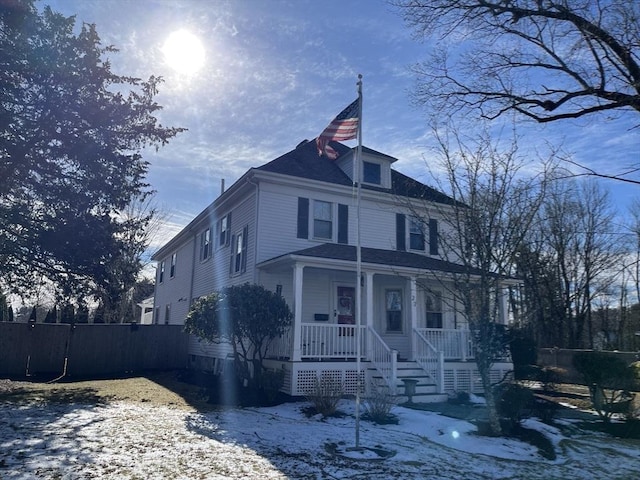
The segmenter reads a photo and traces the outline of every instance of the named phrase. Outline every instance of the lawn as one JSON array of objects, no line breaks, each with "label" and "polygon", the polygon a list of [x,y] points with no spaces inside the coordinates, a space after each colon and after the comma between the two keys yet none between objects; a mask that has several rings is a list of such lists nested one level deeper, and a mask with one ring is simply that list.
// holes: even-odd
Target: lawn
[{"label": "lawn", "polygon": [[[541,432],[554,446],[556,457],[551,461],[534,446],[514,439],[478,436],[474,420],[483,416],[482,408],[470,406],[465,411],[442,405],[441,411],[393,407],[398,424],[376,425],[367,421],[360,421],[360,443],[368,450],[350,451],[355,441],[354,400],[343,400],[340,405],[341,416],[327,419],[306,414],[308,403],[292,402],[272,407],[218,408],[208,403],[201,387],[179,381],[174,372],[124,379],[52,384],[0,381],[0,479],[98,478],[103,479],[348,479],[567,479],[640,479],[640,440],[618,438],[584,427],[588,421],[595,425],[595,417],[568,409],[550,426],[531,418],[525,421],[525,427]],[[380,450],[392,452],[390,458],[380,459],[374,454]]]}]

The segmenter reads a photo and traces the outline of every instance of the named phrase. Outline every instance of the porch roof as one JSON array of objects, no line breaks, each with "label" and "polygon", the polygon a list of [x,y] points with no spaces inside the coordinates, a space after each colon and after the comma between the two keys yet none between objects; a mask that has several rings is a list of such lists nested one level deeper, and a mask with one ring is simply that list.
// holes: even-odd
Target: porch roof
[{"label": "porch roof", "polygon": [[[378,265],[387,267],[424,271],[436,271],[455,274],[463,274],[478,275],[482,273],[479,269],[471,268],[458,264],[414,253],[402,251],[389,250],[361,247],[361,259],[363,264]],[[283,262],[300,260],[303,258],[325,260],[333,260],[341,262],[356,262],[356,247],[351,245],[325,243],[313,247],[288,253],[263,262],[259,267]]]}]

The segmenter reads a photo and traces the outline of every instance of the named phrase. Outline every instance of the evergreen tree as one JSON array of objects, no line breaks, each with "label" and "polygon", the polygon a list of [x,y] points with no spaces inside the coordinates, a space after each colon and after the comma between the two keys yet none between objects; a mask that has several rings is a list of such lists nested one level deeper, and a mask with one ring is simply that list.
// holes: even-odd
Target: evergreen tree
[{"label": "evergreen tree", "polygon": [[124,219],[120,213],[131,203],[147,196],[151,192],[144,180],[149,166],[140,153],[146,146],[162,146],[182,129],[160,126],[155,115],[162,108],[154,101],[161,79],[152,76],[147,81],[113,73],[106,55],[113,56],[117,49],[102,45],[94,24],[76,28],[75,17],[66,17],[45,6],[40,13],[32,0],[2,2],[0,10],[0,43],[2,79],[0,86],[1,117],[0,125],[0,277],[19,293],[29,293],[37,283],[34,278],[49,280],[65,296],[79,293],[116,298],[133,284],[141,266],[135,253],[140,251],[140,245],[129,241],[150,222],[150,215]]}]

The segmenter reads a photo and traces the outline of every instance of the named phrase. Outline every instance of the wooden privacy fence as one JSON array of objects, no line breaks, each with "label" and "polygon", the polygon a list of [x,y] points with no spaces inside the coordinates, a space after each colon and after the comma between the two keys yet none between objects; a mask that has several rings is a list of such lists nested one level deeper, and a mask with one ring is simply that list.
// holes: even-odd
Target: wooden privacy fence
[{"label": "wooden privacy fence", "polygon": [[112,376],[147,370],[161,370],[183,368],[187,365],[187,355],[188,335],[184,333],[182,325],[93,324],[56,324],[0,322],[0,376],[18,378],[30,375],[55,377],[63,374],[66,358],[66,376],[80,378]]}]

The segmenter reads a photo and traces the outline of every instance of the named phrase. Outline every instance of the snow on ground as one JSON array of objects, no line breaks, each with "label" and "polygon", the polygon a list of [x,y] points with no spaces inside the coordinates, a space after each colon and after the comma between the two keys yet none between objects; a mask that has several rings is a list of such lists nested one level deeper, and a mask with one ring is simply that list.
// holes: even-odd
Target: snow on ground
[{"label": "snow on ground", "polygon": [[391,449],[396,455],[386,460],[356,459],[333,455],[326,446],[334,443],[341,452],[355,444],[354,401],[343,401],[339,408],[349,416],[322,420],[319,416],[308,418],[301,411],[305,403],[290,403],[271,408],[230,409],[201,413],[181,409],[122,402],[103,405],[59,404],[18,405],[0,402],[0,479],[345,479],[465,479],[472,480],[505,479],[640,479],[640,442],[617,439],[573,429],[570,438],[556,428],[529,419],[526,426],[543,431],[557,447],[558,458],[552,461],[542,458],[534,447],[514,440],[476,436],[473,424],[434,413],[394,407],[400,424],[380,426],[360,421],[360,442],[362,446]]}]

